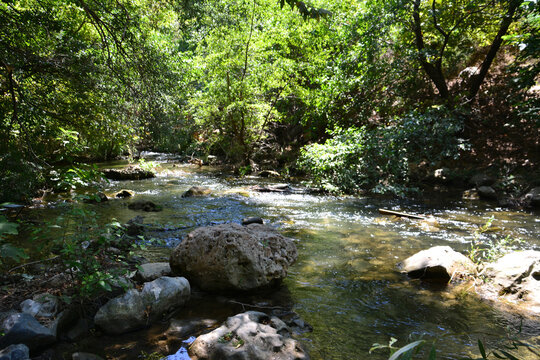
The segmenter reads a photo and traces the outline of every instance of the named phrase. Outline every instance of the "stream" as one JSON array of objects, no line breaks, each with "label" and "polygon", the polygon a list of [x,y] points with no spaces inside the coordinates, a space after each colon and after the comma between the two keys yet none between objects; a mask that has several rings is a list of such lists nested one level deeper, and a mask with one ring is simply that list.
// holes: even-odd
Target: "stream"
[{"label": "stream", "polygon": [[[174,315],[176,319],[206,318],[220,321],[245,309],[240,303],[289,307],[313,327],[313,331],[298,336],[313,359],[388,359],[388,352],[380,350],[367,354],[374,343],[387,344],[391,337],[398,339],[397,345],[402,346],[413,339],[437,340],[438,359],[456,359],[463,355],[478,354],[477,339],[483,339],[488,347],[497,346],[507,336],[508,316],[470,295],[453,292],[449,288],[429,286],[409,279],[396,271],[396,263],[421,250],[438,245],[449,245],[456,251],[467,252],[475,230],[494,215],[493,226],[503,229],[502,233],[525,239],[527,248],[539,249],[540,218],[534,212],[502,210],[487,202],[457,200],[455,196],[432,195],[423,200],[392,199],[379,197],[339,197],[311,194],[301,191],[293,194],[256,192],[249,188],[255,185],[275,184],[281,180],[250,177],[237,178],[220,173],[218,169],[185,165],[166,159],[161,159],[158,176],[153,179],[134,181],[111,181],[104,191],[109,195],[121,189],[131,189],[136,195],[130,199],[116,199],[96,205],[84,204],[95,210],[103,221],[117,220],[123,223],[138,215],[143,215],[145,224],[154,224],[157,230],[149,232],[148,236],[157,239],[163,245],[149,247],[143,255],[150,261],[167,261],[170,248],[180,242],[183,236],[198,226],[241,221],[242,218],[257,216],[264,219],[265,223],[297,241],[299,256],[280,289],[269,295],[238,297],[234,303],[222,297],[197,293],[189,304]],[[172,355],[180,349],[182,339],[172,343],[161,336],[169,323],[160,323],[144,330],[115,337],[92,336],[78,343],[78,350],[95,353],[110,359],[137,359],[142,351],[149,353],[156,351]],[[401,220],[378,214],[378,208],[383,208],[433,216],[439,221],[436,227],[417,221]],[[126,205],[135,200],[150,200],[164,207],[162,212],[147,213],[129,210]],[[212,194],[204,197],[181,198],[182,194],[194,184],[212,189]],[[519,336],[526,338],[540,335],[539,329],[524,328]],[[35,211],[45,218],[55,215],[55,209],[46,208]],[[107,167],[124,166],[123,162],[101,164]],[[56,350],[60,352],[72,345],[60,344]]]}]

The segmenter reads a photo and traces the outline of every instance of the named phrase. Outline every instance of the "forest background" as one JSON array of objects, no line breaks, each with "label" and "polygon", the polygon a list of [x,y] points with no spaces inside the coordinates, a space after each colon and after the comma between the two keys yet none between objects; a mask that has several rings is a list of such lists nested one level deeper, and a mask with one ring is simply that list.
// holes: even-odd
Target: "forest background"
[{"label": "forest background", "polygon": [[[207,162],[211,154],[243,174],[262,169],[278,169],[286,175],[305,174],[317,185],[329,191],[355,193],[361,191],[407,193],[436,169],[445,168],[452,177],[479,167],[494,168],[509,179],[520,173],[530,182],[539,181],[540,135],[540,5],[539,1],[421,0],[362,1],[230,0],[201,1],[177,0],[3,0],[0,4],[0,195],[2,201],[30,200],[37,190],[57,186],[75,169],[86,169],[84,164],[126,155],[134,158],[141,149],[172,152]],[[78,171],[81,182],[88,172]]]}]

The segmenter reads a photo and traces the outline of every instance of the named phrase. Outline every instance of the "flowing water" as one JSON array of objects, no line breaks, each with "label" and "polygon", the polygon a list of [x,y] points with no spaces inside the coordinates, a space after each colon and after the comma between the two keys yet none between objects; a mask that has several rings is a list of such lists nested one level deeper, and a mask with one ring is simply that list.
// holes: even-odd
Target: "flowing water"
[{"label": "flowing water", "polygon": [[[156,229],[149,234],[169,246],[174,246],[190,231],[198,226],[241,221],[245,217],[258,216],[285,235],[296,239],[299,256],[279,292],[265,298],[265,304],[292,307],[305,321],[313,326],[313,331],[299,336],[313,359],[385,359],[389,353],[382,351],[367,354],[373,343],[386,343],[393,337],[398,339],[398,345],[405,345],[409,338],[437,339],[438,358],[451,359],[477,351],[477,339],[485,340],[489,346],[496,346],[507,332],[508,317],[474,297],[445,288],[429,286],[407,278],[396,271],[396,263],[418,251],[437,245],[448,245],[458,251],[466,252],[475,230],[494,215],[493,225],[502,229],[503,233],[526,240],[529,248],[538,248],[540,224],[538,214],[521,211],[504,211],[486,203],[449,200],[437,194],[424,201],[399,200],[373,197],[334,197],[300,192],[289,194],[255,192],[249,186],[276,183],[274,180],[248,177],[237,178],[221,174],[216,170],[178,164],[163,162],[157,178],[137,181],[111,182],[104,191],[111,194],[121,189],[131,189],[136,195],[131,199],[117,199],[96,205],[84,205],[95,209],[106,222],[114,218],[123,223],[137,215],[143,215],[145,223],[153,224]],[[111,358],[130,359],[143,349],[148,353],[158,350],[174,354],[181,344],[163,344],[162,332],[168,324],[158,324],[147,330],[112,338],[87,339],[84,350],[96,352]],[[177,318],[206,317],[220,321],[242,310],[243,306],[199,293],[194,301],[178,313]],[[434,216],[439,221],[436,226],[422,222],[396,219],[378,214],[378,207]],[[135,200],[150,200],[164,207],[162,212],[145,213],[129,210],[126,205]],[[181,198],[182,194],[194,184],[212,189],[212,194],[204,197]],[[153,247],[144,255],[151,260],[166,260],[170,247]],[[540,335],[538,329],[524,329],[522,336]],[[240,302],[262,302],[261,298],[251,297]]]}]

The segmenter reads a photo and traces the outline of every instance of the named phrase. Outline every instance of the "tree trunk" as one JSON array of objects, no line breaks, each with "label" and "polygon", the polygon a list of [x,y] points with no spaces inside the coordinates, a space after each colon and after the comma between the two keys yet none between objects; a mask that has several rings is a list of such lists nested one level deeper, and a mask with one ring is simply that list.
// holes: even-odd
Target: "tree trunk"
[{"label": "tree trunk", "polygon": [[421,24],[420,13],[420,6],[421,0],[415,0],[413,7],[413,28],[415,36],[416,44],[419,60],[424,70],[437,89],[441,98],[445,99],[449,98],[450,93],[444,75],[440,66],[436,66],[429,62],[425,54],[425,47]]},{"label": "tree trunk", "polygon": [[469,85],[469,98],[471,99],[476,96],[482,84],[495,57],[503,42],[503,38],[514,19],[515,14],[517,10],[524,1],[522,0],[511,0],[508,9],[501,23],[497,34],[494,39],[486,56],[480,68],[479,73],[472,76]]}]

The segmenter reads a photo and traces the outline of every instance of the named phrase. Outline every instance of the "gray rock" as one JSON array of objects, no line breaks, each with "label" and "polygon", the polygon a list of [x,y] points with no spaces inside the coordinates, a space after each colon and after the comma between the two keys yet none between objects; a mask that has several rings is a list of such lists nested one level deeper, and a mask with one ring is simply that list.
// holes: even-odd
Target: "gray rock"
[{"label": "gray rock", "polygon": [[103,306],[99,309],[94,318],[94,323],[107,333],[112,334],[120,334],[140,328],[159,318],[166,312],[171,309],[184,305],[188,300],[190,296],[190,287],[187,279],[179,277],[174,278],[170,277],[162,277],[150,282],[146,283],[141,292],[133,289],[120,296],[110,300]]},{"label": "gray rock", "polygon": [[52,318],[57,315],[58,303],[58,298],[55,296],[47,293],[35,295],[33,299],[28,299],[24,301],[20,304],[21,312],[30,314],[31,316],[36,317]]},{"label": "gray rock", "polygon": [[0,331],[6,334],[0,338],[0,348],[3,348],[13,344],[24,344],[31,350],[48,346],[56,341],[56,337],[51,329],[49,329],[40,324],[35,318],[28,314],[24,313],[18,313],[7,317],[2,323]]},{"label": "gray rock", "polygon": [[182,277],[168,277],[164,276],[153,281],[145,283],[141,293],[145,306],[150,308],[150,320],[156,320],[168,311],[172,309],[177,308],[183,305],[188,301],[191,294],[190,286],[188,280]]},{"label": "gray rock", "polygon": [[485,186],[490,186],[494,184],[496,180],[492,177],[484,173],[481,173],[473,175],[469,181],[469,184],[474,186],[478,188],[478,187]]},{"label": "gray rock", "polygon": [[103,358],[97,355],[89,353],[79,352],[77,352],[72,354],[72,360],[104,360]]},{"label": "gray rock", "polygon": [[417,278],[430,281],[445,282],[475,273],[476,271],[474,263],[464,255],[453,250],[448,246],[438,246],[425,250],[421,251],[406,259],[398,264],[398,269],[402,272],[413,278]]},{"label": "gray rock", "polygon": [[95,324],[101,328],[107,333],[114,334],[119,334],[143,327],[147,324],[147,318],[146,309],[139,292],[133,289],[120,296],[110,300],[103,306],[99,309],[94,318]]},{"label": "gray rock", "polygon": [[189,280],[205,290],[211,291],[228,290],[250,290],[277,284],[286,276],[288,268],[297,259],[297,250],[293,240],[284,237],[272,229],[263,225],[255,224],[244,226],[237,224],[224,224],[199,228],[190,233],[174,250],[171,256],[170,262],[173,273],[188,277]]},{"label": "gray rock", "polygon": [[524,197],[526,202],[527,202],[532,206],[536,207],[540,207],[540,187],[536,187],[529,191]]},{"label": "gray rock", "polygon": [[197,186],[193,186],[185,192],[182,196],[184,198],[188,197],[203,196],[211,194],[211,189],[205,187]]},{"label": "gray rock", "polygon": [[169,262],[160,262],[158,263],[150,263],[142,264],[138,270],[137,269],[136,278],[139,280],[145,282],[151,281],[163,276],[167,276],[171,275],[171,270]]},{"label": "gray rock", "polygon": [[471,189],[464,191],[462,194],[462,199],[467,200],[479,200],[480,198],[478,191],[475,189]]},{"label": "gray rock", "polygon": [[479,186],[477,190],[480,197],[480,198],[488,200],[496,200],[497,198],[497,194],[495,190],[492,187],[488,186]]},{"label": "gray rock", "polygon": [[102,170],[103,174],[107,179],[116,180],[137,180],[151,178],[155,177],[155,173],[151,171],[144,170],[138,167],[134,166],[128,166],[127,168],[121,169],[106,169]]},{"label": "gray rock", "polygon": [[199,336],[193,343],[190,348],[191,353],[199,359],[210,359],[264,360],[268,359],[283,360],[309,359],[308,355],[297,341],[291,338],[290,330],[278,317],[270,317],[262,312],[249,311],[229,318],[221,327],[207,334]]},{"label": "gray rock", "polygon": [[280,175],[278,172],[271,170],[263,170],[259,172],[256,175],[260,177],[280,177]]},{"label": "gray rock", "polygon": [[19,344],[15,345],[11,345],[6,348],[2,350],[0,350],[0,360],[28,360],[30,359],[29,354],[29,349],[26,345],[22,344]]}]

